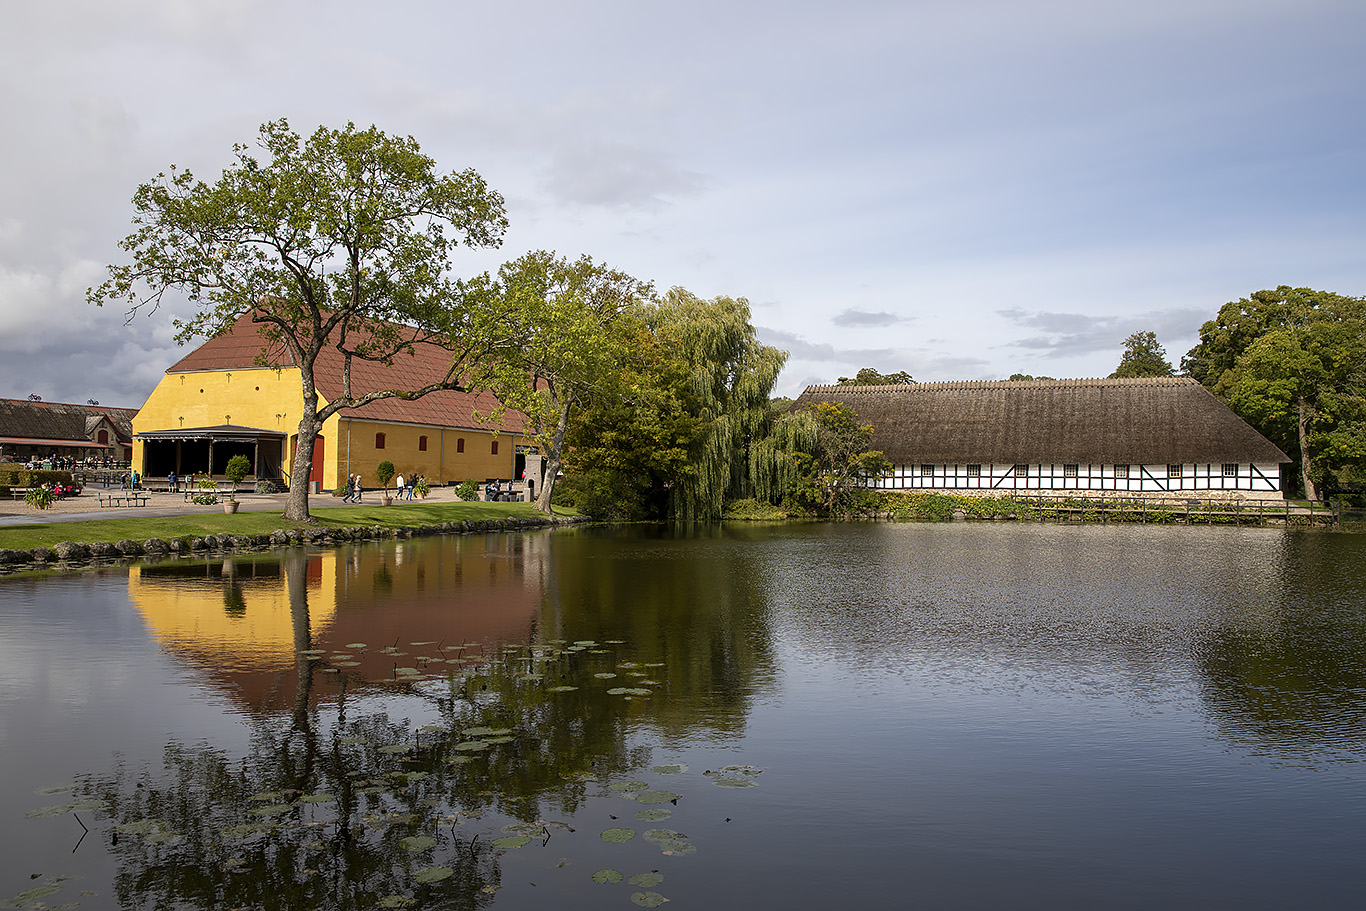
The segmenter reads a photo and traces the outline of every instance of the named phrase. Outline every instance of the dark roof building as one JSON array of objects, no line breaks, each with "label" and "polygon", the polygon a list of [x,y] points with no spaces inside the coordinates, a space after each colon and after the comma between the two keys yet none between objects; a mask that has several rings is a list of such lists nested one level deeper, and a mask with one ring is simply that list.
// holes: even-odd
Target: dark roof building
[{"label": "dark roof building", "polygon": [[793,407],[821,401],[846,404],[874,428],[874,443],[896,467],[892,475],[877,486],[977,490],[1110,490],[1148,492],[1231,490],[1280,496],[1280,465],[1291,459],[1191,378],[1153,378],[921,383],[905,385],[808,387]]},{"label": "dark roof building", "polygon": [[126,461],[132,444],[132,419],[138,409],[47,402],[27,399],[0,399],[0,460],[23,460],[32,456],[45,457],[53,455],[83,459],[96,458]]}]

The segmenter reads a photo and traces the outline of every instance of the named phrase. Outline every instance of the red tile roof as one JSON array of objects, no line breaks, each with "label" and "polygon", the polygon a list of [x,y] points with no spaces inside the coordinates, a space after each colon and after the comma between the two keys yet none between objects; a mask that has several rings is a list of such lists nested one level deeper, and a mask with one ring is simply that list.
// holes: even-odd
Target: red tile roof
[{"label": "red tile roof", "polygon": [[[492,392],[471,393],[454,390],[442,390],[411,400],[394,397],[374,401],[360,408],[342,408],[342,417],[424,425],[518,432],[526,421],[522,413],[508,410],[499,422],[481,423],[473,413],[487,414],[495,409],[499,402]],[[261,324],[253,324],[249,315],[240,318],[227,333],[208,340],[170,367],[166,373],[186,373],[267,367],[292,367],[295,363],[288,350],[259,336]],[[383,389],[412,389],[438,380],[446,375],[452,354],[434,344],[415,344],[412,351],[398,354],[390,366],[353,357],[351,369],[352,392],[356,395]],[[315,366],[317,388],[324,398],[331,402],[341,397],[343,356],[334,346],[323,347]]]}]

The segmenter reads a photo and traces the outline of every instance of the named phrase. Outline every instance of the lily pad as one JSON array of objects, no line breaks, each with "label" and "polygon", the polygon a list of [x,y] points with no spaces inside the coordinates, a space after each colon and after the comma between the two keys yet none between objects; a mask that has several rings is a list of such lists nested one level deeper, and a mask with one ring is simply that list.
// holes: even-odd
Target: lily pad
[{"label": "lily pad", "polygon": [[280,815],[288,811],[292,808],[292,804],[272,804],[254,808],[251,812],[254,815],[266,817]]},{"label": "lily pad", "polygon": [[466,736],[473,737],[496,736],[504,736],[513,733],[511,729],[505,728],[478,727],[465,728],[463,732]]},{"label": "lily pad", "polygon": [[390,755],[396,755],[406,753],[412,751],[414,745],[406,744],[391,744],[379,748],[379,753]]},{"label": "lily pad", "polygon": [[397,667],[394,672],[398,676],[403,677],[420,676],[422,672],[418,669],[414,667]]},{"label": "lily pad", "polygon": [[347,644],[346,648],[358,648],[362,649],[367,647],[367,643],[358,642]]},{"label": "lily pad", "polygon": [[658,822],[670,818],[673,814],[673,810],[658,808],[640,810],[636,815],[637,820]]},{"label": "lily pad", "polygon": [[646,688],[632,687],[616,687],[608,690],[608,694],[615,695],[642,696],[648,696],[652,695],[652,691]]},{"label": "lily pad", "polygon": [[682,763],[663,765],[652,767],[652,772],[659,774],[680,774],[688,771],[689,766]]},{"label": "lily pad", "polygon": [[632,885],[641,886],[647,889],[658,885],[664,881],[664,875],[656,871],[652,871],[647,873],[638,874],[629,878],[628,883]]},{"label": "lily pad", "polygon": [[594,677],[600,679],[609,679],[614,678],[618,675],[612,672],[600,672],[594,674]]},{"label": "lily pad", "polygon": [[461,751],[480,751],[490,748],[490,743],[479,740],[473,740],[471,741],[465,741],[454,745],[453,749]]},{"label": "lily pad", "polygon": [[755,786],[755,782],[747,778],[737,778],[719,777],[713,779],[713,783],[718,787],[741,788]]},{"label": "lily pad", "polygon": [[597,883],[602,884],[612,884],[621,882],[623,878],[623,874],[618,871],[611,869],[601,869],[592,874],[592,880]]},{"label": "lily pad", "polygon": [[23,907],[29,903],[53,894],[60,891],[61,887],[54,885],[46,885],[33,888],[17,894],[6,903],[5,907]]},{"label": "lily pad", "polygon": [[415,900],[406,896],[398,895],[391,895],[381,898],[377,903],[378,907],[383,908],[404,908],[409,907],[415,904]]},{"label": "lily pad", "polygon": [[676,801],[681,795],[672,792],[661,790],[652,790],[637,794],[634,799],[639,803],[648,805],[668,803]]},{"label": "lily pad", "polygon": [[615,827],[602,831],[601,838],[604,842],[611,843],[623,843],[632,840],[636,834],[633,829],[621,827]]},{"label": "lily pad", "polygon": [[552,693],[576,691],[579,687],[571,685],[558,685],[545,690]]},{"label": "lily pad", "polygon": [[657,908],[670,900],[656,892],[650,891],[632,893],[631,900],[636,904],[642,907],[649,908]]},{"label": "lily pad", "polygon": [[532,839],[525,835],[511,835],[502,837],[492,840],[492,845],[498,849],[514,849],[522,847],[530,843]]},{"label": "lily pad", "polygon": [[40,796],[51,796],[56,794],[69,792],[75,789],[74,783],[37,788],[33,793]]},{"label": "lily pad", "polygon": [[415,874],[414,880],[419,883],[426,884],[438,882],[448,878],[455,872],[452,868],[444,866],[434,865],[422,869]]}]

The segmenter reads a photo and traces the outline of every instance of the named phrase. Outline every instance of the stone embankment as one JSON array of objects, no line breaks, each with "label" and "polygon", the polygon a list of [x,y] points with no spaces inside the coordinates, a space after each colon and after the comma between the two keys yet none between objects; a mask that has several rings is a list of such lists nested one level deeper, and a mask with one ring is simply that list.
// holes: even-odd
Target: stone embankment
[{"label": "stone embankment", "polygon": [[558,517],[511,517],[478,521],[469,520],[413,526],[360,526],[336,528],[300,528],[278,529],[268,534],[246,535],[219,534],[202,537],[191,536],[169,539],[151,538],[144,541],[125,539],[115,542],[78,543],[69,541],[30,550],[0,549],[0,572],[39,568],[76,568],[82,565],[105,564],[123,559],[245,551],[294,546],[326,547],[348,543],[431,536],[507,532],[583,523],[589,520],[584,517]]}]

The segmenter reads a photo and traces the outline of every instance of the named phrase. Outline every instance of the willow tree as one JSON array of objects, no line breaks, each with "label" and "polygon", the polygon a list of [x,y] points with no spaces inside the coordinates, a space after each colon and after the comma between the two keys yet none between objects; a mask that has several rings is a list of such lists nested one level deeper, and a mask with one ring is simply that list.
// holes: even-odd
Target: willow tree
[{"label": "willow tree", "polygon": [[[308,521],[308,484],[315,442],[325,420],[340,410],[391,397],[415,398],[440,389],[459,388],[470,362],[478,359],[488,331],[499,332],[502,324],[483,307],[471,307],[447,269],[456,246],[498,246],[507,224],[502,200],[474,170],[441,174],[412,138],[393,138],[374,128],[318,129],[304,141],[283,119],[260,127],[260,145],[269,157],[260,162],[245,145],[234,146],[235,161],[212,186],[175,167],[139,187],[134,196],[136,230],[120,243],[133,263],[109,267],[110,278],[86,294],[90,303],[123,300],[132,314],[157,311],[168,291],[183,291],[195,309],[189,319],[175,320],[178,342],[226,333],[244,315],[261,326],[262,347],[283,346],[301,373],[302,411],[285,515],[294,521]],[[387,363],[418,345],[437,345],[450,351],[450,367],[443,377],[416,388],[352,391],[351,371],[353,360]],[[341,396],[320,406],[314,367],[326,346],[337,348],[342,359]]]},{"label": "willow tree", "polygon": [[752,324],[747,300],[722,297],[706,300],[677,287],[666,293],[651,313],[651,326],[661,343],[676,352],[686,366],[680,398],[698,426],[688,449],[688,471],[673,479],[668,494],[668,515],[677,522],[719,519],[725,498],[753,495],[748,452],[767,434],[771,418],[769,399],[778,375],[787,358],[787,353],[760,343]]}]

